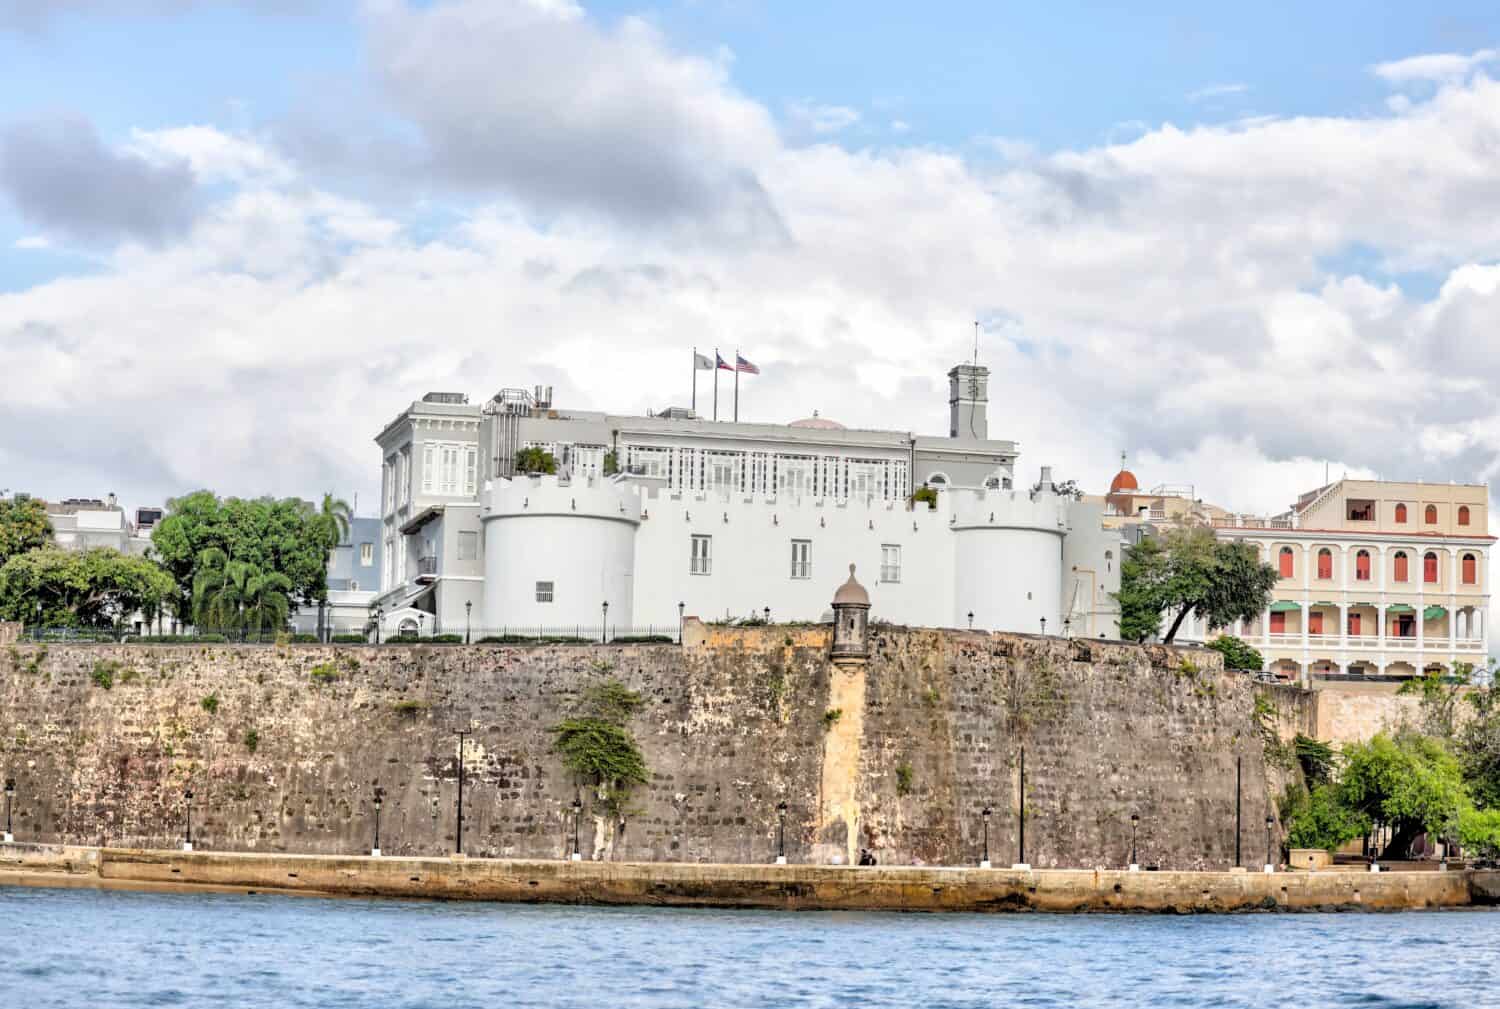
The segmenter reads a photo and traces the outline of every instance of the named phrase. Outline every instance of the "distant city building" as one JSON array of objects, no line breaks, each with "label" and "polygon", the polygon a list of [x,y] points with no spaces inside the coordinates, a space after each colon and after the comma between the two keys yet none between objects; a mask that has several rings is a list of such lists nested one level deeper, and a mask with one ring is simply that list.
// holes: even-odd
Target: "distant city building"
[{"label": "distant city building", "polygon": [[64,549],[82,550],[98,547],[106,547],[128,554],[143,556],[150,545],[150,533],[163,514],[160,508],[137,508],[137,521],[133,524],[127,519],[125,511],[118,503],[114,493],[104,499],[72,498],[46,504],[46,514],[53,528],[53,540]]},{"label": "distant city building", "polygon": [[[364,633],[369,624],[371,605],[379,594],[381,584],[382,553],[380,548],[383,524],[378,517],[353,517],[348,534],[331,552],[326,581],[328,599],[322,613],[322,633],[327,636]],[[319,633],[319,606],[302,606],[291,620],[296,633]]]},{"label": "distant city building", "polygon": [[[382,590],[378,600],[385,632],[450,633],[462,631],[613,626],[675,629],[682,611],[710,619],[765,613],[781,620],[820,620],[827,612],[827,579],[853,563],[880,575],[870,590],[882,619],[911,624],[1116,636],[1119,532],[1102,528],[1102,508],[1057,491],[1046,469],[1037,488],[1015,489],[1016,442],[988,438],[986,368],[966,363],[949,371],[949,437],[930,437],[902,431],[851,429],[819,414],[785,425],[707,421],[680,407],[644,417],[556,408],[549,389],[503,390],[480,407],[456,393],[430,393],[397,416],[376,438],[382,452]],[[552,476],[516,473],[516,458],[525,449],[542,449],[558,462]],[[922,485],[938,491],[935,509],[910,497]]]}]

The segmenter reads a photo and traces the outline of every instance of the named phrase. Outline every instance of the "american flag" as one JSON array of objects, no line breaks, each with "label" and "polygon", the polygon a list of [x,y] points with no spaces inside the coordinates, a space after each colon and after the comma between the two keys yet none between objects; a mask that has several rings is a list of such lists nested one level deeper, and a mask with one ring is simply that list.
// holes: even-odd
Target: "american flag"
[{"label": "american flag", "polygon": [[736,366],[735,370],[746,373],[755,374],[760,374],[760,369],[752,363],[742,357],[737,352],[736,357]]}]

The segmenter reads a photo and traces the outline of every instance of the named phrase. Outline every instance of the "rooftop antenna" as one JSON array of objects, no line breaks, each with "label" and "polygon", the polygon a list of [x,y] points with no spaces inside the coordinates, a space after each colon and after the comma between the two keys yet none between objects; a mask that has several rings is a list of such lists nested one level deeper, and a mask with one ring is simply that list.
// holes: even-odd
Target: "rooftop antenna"
[{"label": "rooftop antenna", "polygon": [[974,336],[974,346],[973,363],[977,368],[980,332],[980,323],[976,320],[974,323],[975,338]]}]

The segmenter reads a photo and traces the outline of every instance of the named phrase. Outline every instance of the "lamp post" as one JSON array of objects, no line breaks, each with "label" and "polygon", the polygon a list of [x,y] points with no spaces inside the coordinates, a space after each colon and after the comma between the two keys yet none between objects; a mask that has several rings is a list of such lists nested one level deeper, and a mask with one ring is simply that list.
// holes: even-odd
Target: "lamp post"
[{"label": "lamp post", "polygon": [[191,802],[193,798],[193,793],[191,789],[184,790],[185,810],[185,838],[181,849],[186,852],[191,852],[193,849],[191,829]]},{"label": "lamp post", "polygon": [[472,601],[465,601],[466,621],[465,644],[471,643],[471,621]]},{"label": "lamp post", "polygon": [[1070,637],[1071,631],[1071,617],[1065,617],[1063,621],[1064,635],[1062,635],[1066,638]]},{"label": "lamp post", "polygon": [[1040,618],[1041,632],[1042,636],[1045,636],[1046,632],[1046,624],[1047,622],[1045,617]]},{"label": "lamp post", "polygon": [[1266,873],[1273,873],[1275,864],[1272,857],[1272,836],[1274,821],[1269,814],[1265,819],[1266,837],[1267,845],[1266,849],[1267,853],[1265,866],[1264,868]]},{"label": "lamp post", "polygon": [[989,853],[988,838],[990,818],[992,814],[992,810],[987,804],[982,811],[983,833],[983,853],[979,868],[991,868],[991,863]]},{"label": "lamp post", "polygon": [[968,623],[968,629],[972,630],[973,628],[974,614],[972,610],[967,613]]},{"label": "lamp post", "polygon": [[607,643],[607,616],[609,605],[608,601],[604,601],[602,604],[601,643]]},{"label": "lamp post", "polygon": [[1241,866],[1241,799],[1242,771],[1242,758],[1237,755],[1236,760],[1235,818],[1235,867]]},{"label": "lamp post", "polygon": [[16,788],[16,783],[13,777],[5,778],[4,788],[6,804],[6,822],[3,840],[8,844],[14,841],[12,830],[12,804]]},{"label": "lamp post", "polygon": [[376,784],[375,789],[375,843],[370,846],[370,855],[375,858],[380,858],[380,804],[385,801],[385,790]]},{"label": "lamp post", "polygon": [[778,803],[777,810],[779,819],[778,834],[778,851],[776,863],[782,865],[787,864],[784,842],[785,821],[787,810],[787,804],[784,800]]},{"label": "lamp post", "polygon": [[766,624],[770,624],[770,618],[771,612],[769,606],[764,607],[764,620]]},{"label": "lamp post", "polygon": [[1029,868],[1025,855],[1025,749],[1022,745],[1019,750],[1019,833],[1018,844],[1019,856],[1017,867],[1022,868]]},{"label": "lamp post", "polygon": [[375,615],[375,642],[378,646],[381,642],[381,628],[383,613],[383,608],[377,604],[374,611]]},{"label": "lamp post", "polygon": [[458,787],[455,855],[463,856],[463,798],[464,776],[464,746],[465,736],[470,734],[472,730],[456,730],[459,744],[458,751]]},{"label": "lamp post", "polygon": [[1129,871],[1139,871],[1139,866],[1137,850],[1137,842],[1139,815],[1133,812],[1131,816],[1132,838],[1131,854],[1129,862]]},{"label": "lamp post", "polygon": [[572,861],[581,861],[581,852],[579,840],[579,827],[582,805],[579,795],[575,791],[575,798],[571,807],[574,818],[573,846]]},{"label": "lamp post", "polygon": [[683,640],[683,634],[685,607],[685,602],[680,601],[677,607],[679,611],[679,627],[678,644],[682,646]]}]

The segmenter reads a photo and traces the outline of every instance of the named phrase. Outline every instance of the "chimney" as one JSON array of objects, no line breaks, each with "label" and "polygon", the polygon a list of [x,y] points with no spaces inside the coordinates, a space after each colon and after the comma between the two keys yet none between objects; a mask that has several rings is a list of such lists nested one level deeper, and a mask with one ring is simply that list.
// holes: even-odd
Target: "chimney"
[{"label": "chimney", "polygon": [[987,439],[987,396],[988,368],[977,364],[957,364],[948,373],[950,384],[950,438]]},{"label": "chimney", "polygon": [[1042,490],[1047,491],[1053,490],[1054,486],[1052,478],[1052,467],[1044,465],[1041,469],[1040,484]]},{"label": "chimney", "polygon": [[106,502],[109,509],[115,509],[117,502],[117,497],[115,493],[111,492],[107,496]]}]

